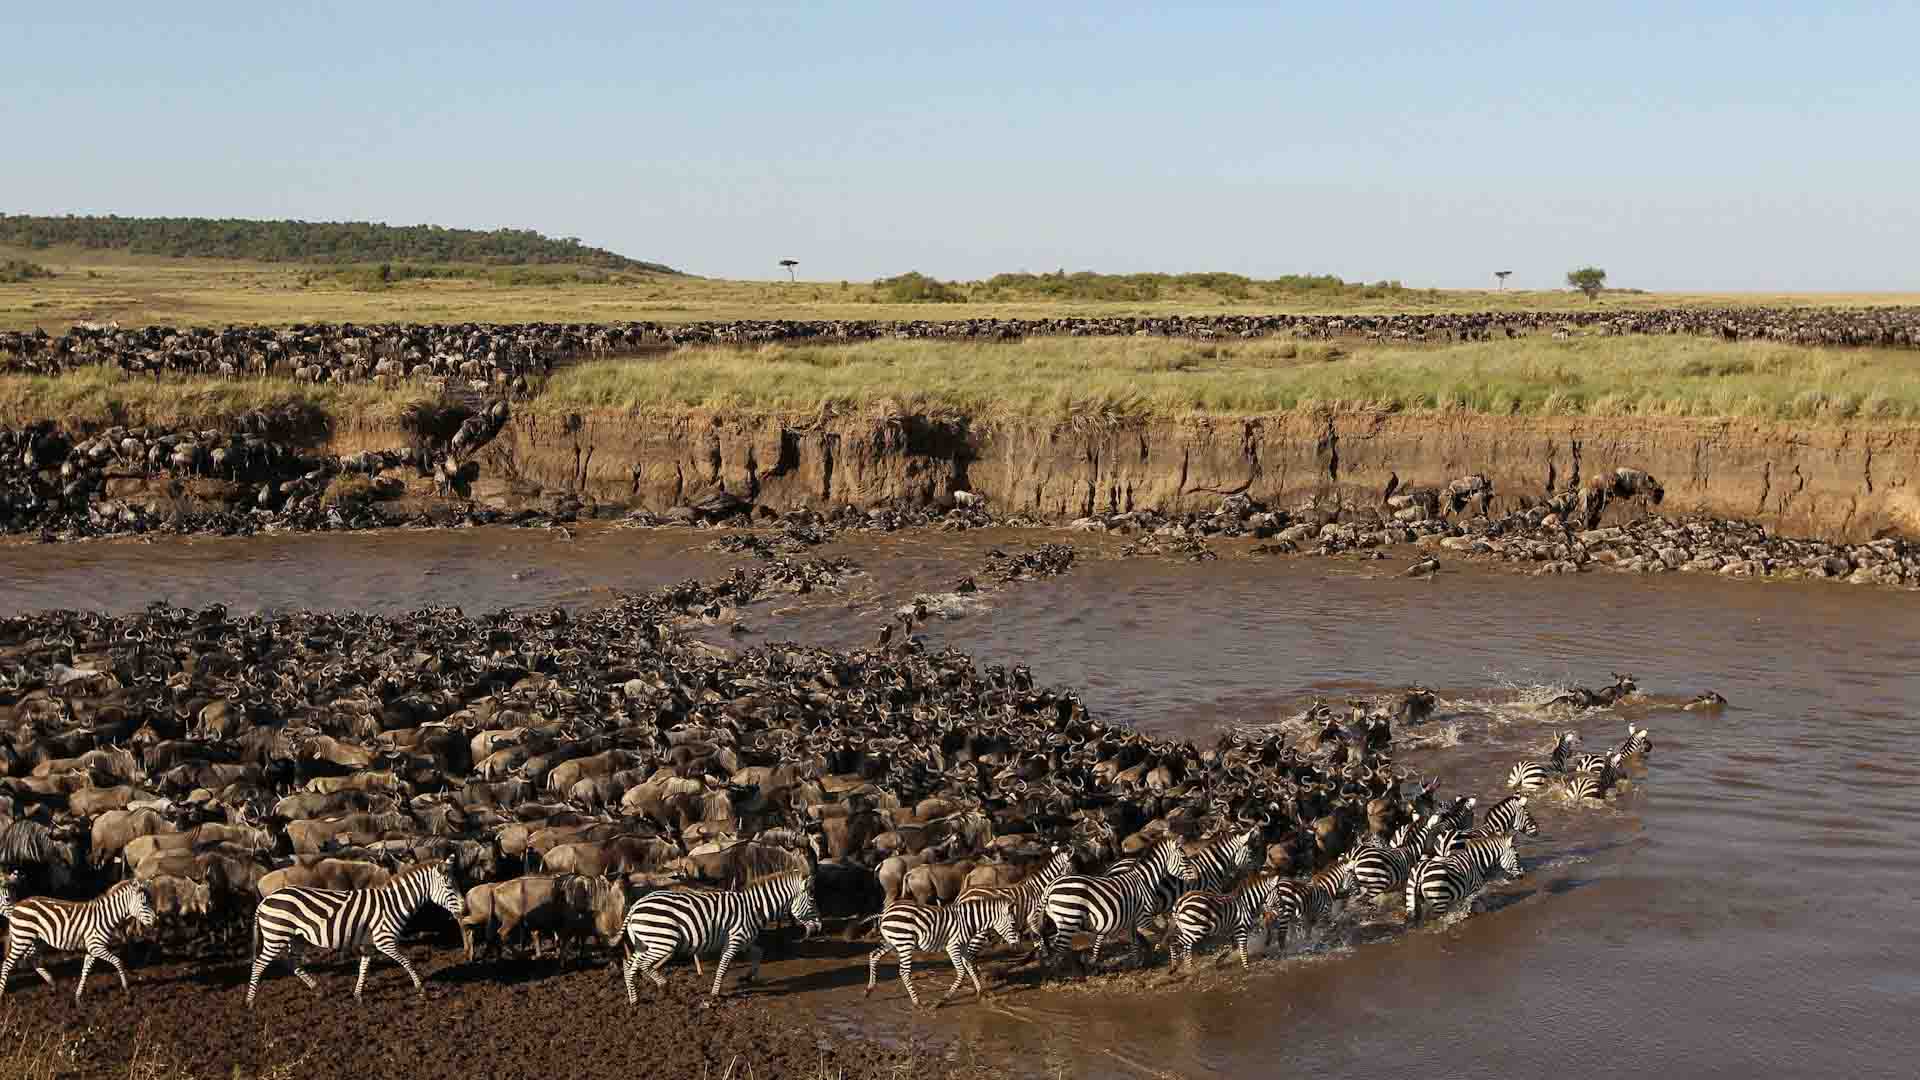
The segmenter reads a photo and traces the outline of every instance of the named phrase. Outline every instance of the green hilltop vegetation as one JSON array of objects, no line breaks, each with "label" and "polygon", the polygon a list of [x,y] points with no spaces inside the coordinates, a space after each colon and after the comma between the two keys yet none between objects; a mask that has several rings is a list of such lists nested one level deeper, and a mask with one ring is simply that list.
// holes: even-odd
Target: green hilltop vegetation
[{"label": "green hilltop vegetation", "polygon": [[1347,282],[1334,275],[1287,275],[1269,280],[1225,272],[1104,274],[1089,272],[1067,273],[1063,270],[1050,274],[1004,273],[976,282],[945,282],[913,271],[874,282],[883,299],[896,303],[962,303],[1012,301],[1143,302],[1184,299],[1202,295],[1238,302],[1307,297],[1381,299],[1419,295],[1420,290],[1407,289],[1398,280],[1372,283]]},{"label": "green hilltop vegetation", "polygon": [[412,263],[421,264],[474,264],[494,266],[571,265],[618,271],[676,273],[668,266],[634,259],[583,244],[576,238],[555,239],[526,229],[466,230],[427,225],[397,226],[364,222],[316,222],[194,218],[137,218],[113,216],[41,216],[0,214],[0,246],[37,251],[55,247],[126,251],[141,255],[322,264]]}]

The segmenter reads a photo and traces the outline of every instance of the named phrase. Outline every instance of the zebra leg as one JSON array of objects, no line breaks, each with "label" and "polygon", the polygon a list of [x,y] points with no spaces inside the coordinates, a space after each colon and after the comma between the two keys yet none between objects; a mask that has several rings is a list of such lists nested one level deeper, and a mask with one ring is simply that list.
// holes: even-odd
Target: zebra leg
[{"label": "zebra leg", "polygon": [[1105,936],[1105,931],[1094,933],[1091,952],[1087,967],[1089,974],[1097,972],[1099,963],[1099,955]]},{"label": "zebra leg", "polygon": [[900,977],[907,991],[912,1007],[917,1009],[920,1005],[911,977],[911,970],[913,950],[909,948],[900,952],[899,961]]},{"label": "zebra leg", "polygon": [[727,968],[743,944],[742,938],[730,937],[720,957],[712,987],[711,997],[716,999],[721,995],[724,976]]},{"label": "zebra leg", "polygon": [[1243,927],[1235,933],[1235,943],[1243,971],[1249,970],[1250,966],[1248,952],[1250,933]]},{"label": "zebra leg", "polygon": [[371,953],[363,953],[360,958],[357,977],[354,989],[353,996],[356,1001],[360,1001],[372,958]]},{"label": "zebra leg", "polygon": [[887,950],[886,946],[874,950],[869,959],[869,979],[863,996],[870,997],[876,986],[878,966],[883,955]]},{"label": "zebra leg", "polygon": [[88,951],[88,960],[96,958],[104,960],[113,966],[118,976],[123,992],[130,992],[129,982],[125,968],[121,960],[115,955],[106,949],[103,943],[96,945],[90,945]]},{"label": "zebra leg", "polygon": [[90,973],[90,970],[97,956],[90,945],[82,962],[81,972],[77,983],[75,995],[76,1002],[79,1001]]},{"label": "zebra leg", "polygon": [[318,993],[320,989],[318,982],[300,963],[301,954],[304,947],[298,938],[287,943],[287,958],[292,971],[308,989]]},{"label": "zebra leg", "polygon": [[4,993],[10,981],[11,974],[16,964],[19,960],[28,956],[33,950],[30,945],[11,940],[4,960],[0,962],[0,994]]},{"label": "zebra leg", "polygon": [[380,952],[396,962],[408,974],[418,995],[424,996],[424,988],[422,980],[413,966],[401,950],[397,940],[375,942],[375,946]]},{"label": "zebra leg", "polygon": [[642,969],[654,985],[660,989],[664,989],[667,983],[667,979],[659,970],[671,959],[672,953],[670,950],[660,956],[656,961],[645,963]]}]

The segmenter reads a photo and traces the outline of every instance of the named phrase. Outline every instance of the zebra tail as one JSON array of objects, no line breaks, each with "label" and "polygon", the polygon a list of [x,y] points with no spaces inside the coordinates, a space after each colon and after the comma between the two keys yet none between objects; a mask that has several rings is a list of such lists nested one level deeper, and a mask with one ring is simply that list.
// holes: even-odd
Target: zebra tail
[{"label": "zebra tail", "polygon": [[252,960],[257,962],[262,946],[262,935],[257,915],[252,928],[251,940],[252,944]]}]

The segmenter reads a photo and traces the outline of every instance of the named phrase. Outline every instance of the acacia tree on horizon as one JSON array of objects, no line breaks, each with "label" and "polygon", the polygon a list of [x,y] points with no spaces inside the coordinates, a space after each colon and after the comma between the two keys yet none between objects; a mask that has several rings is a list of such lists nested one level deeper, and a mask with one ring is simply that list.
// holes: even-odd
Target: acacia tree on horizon
[{"label": "acacia tree on horizon", "polygon": [[1503,290],[1507,279],[1514,271],[1509,270],[1494,271],[1494,275],[1498,281],[1498,287]]},{"label": "acacia tree on horizon", "polygon": [[791,282],[796,281],[794,269],[799,264],[796,259],[786,258],[779,261],[778,265],[788,270]]},{"label": "acacia tree on horizon", "polygon": [[1569,286],[1583,292],[1589,300],[1595,299],[1604,288],[1607,275],[1604,269],[1592,266],[1569,271],[1566,276],[1566,281]]}]

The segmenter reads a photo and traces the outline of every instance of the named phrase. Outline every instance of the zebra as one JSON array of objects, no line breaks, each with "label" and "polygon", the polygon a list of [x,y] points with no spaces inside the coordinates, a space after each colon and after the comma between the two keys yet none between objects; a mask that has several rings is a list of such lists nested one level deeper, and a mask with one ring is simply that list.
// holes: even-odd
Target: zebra
[{"label": "zebra", "polygon": [[1520,868],[1512,834],[1506,834],[1496,838],[1466,840],[1462,848],[1424,860],[1410,873],[1406,886],[1407,919],[1409,923],[1419,922],[1424,907],[1437,912],[1443,912],[1478,889],[1496,872],[1518,876]]},{"label": "zebra", "polygon": [[1353,883],[1353,894],[1378,905],[1380,898],[1403,888],[1413,867],[1423,854],[1419,848],[1409,844],[1364,846],[1348,857],[1344,864]]},{"label": "zebra", "polygon": [[955,966],[955,978],[936,1006],[948,1000],[966,978],[971,978],[977,997],[985,995],[973,961],[981,944],[996,930],[1010,946],[1019,943],[1011,900],[1002,894],[973,900],[958,900],[950,906],[936,907],[909,902],[892,904],[881,914],[878,927],[882,944],[870,956],[866,995],[871,995],[877,982],[879,961],[890,951],[897,960],[901,978],[913,1007],[919,1008],[920,1002],[911,979],[912,958],[916,951],[945,951]]},{"label": "zebra", "polygon": [[1523,760],[1515,764],[1509,772],[1508,788],[1523,791],[1533,791],[1546,788],[1560,774],[1565,772],[1568,758],[1580,738],[1576,732],[1570,730],[1559,733],[1549,761]]},{"label": "zebra", "polygon": [[1442,833],[1449,830],[1462,831],[1472,828],[1474,808],[1477,804],[1477,797],[1464,796],[1456,799],[1447,809],[1431,813],[1414,834],[1414,845],[1425,854],[1438,850],[1435,842]]},{"label": "zebra", "polygon": [[1067,847],[1055,845],[1052,859],[1036,873],[1024,881],[1009,886],[977,886],[963,890],[955,899],[956,904],[976,900],[1003,898],[1008,902],[1016,926],[1027,925],[1039,899],[1052,884],[1072,869],[1072,853]]},{"label": "zebra", "polygon": [[624,922],[624,982],[629,1005],[638,1003],[634,979],[642,970],[657,988],[665,988],[666,978],[657,970],[677,953],[699,955],[719,949],[721,954],[710,996],[718,999],[728,966],[743,947],[748,951],[750,968],[742,984],[756,980],[763,953],[756,939],[769,921],[784,913],[802,925],[805,936],[821,929],[809,871],[787,871],[768,876],[739,891],[657,891],[638,898],[628,909]]},{"label": "zebra", "polygon": [[1269,944],[1277,936],[1281,949],[1285,948],[1291,931],[1297,928],[1303,932],[1330,916],[1336,897],[1338,876],[1328,877],[1322,872],[1309,882],[1286,880],[1279,883],[1267,909],[1270,917],[1267,938]]},{"label": "zebra", "polygon": [[1190,965],[1194,946],[1218,933],[1230,934],[1244,971],[1249,966],[1248,942],[1255,925],[1263,921],[1271,906],[1274,895],[1283,880],[1276,875],[1263,873],[1250,878],[1227,893],[1210,890],[1191,891],[1180,897],[1173,907],[1167,935],[1170,973],[1184,964]]},{"label": "zebra", "polygon": [[1592,770],[1582,770],[1563,780],[1568,797],[1576,802],[1587,799],[1604,799],[1617,780],[1619,767],[1624,760],[1624,754],[1617,751],[1600,759],[1599,768]]},{"label": "zebra", "polygon": [[1528,798],[1523,795],[1513,795],[1503,799],[1488,809],[1480,826],[1467,833],[1469,839],[1484,839],[1507,833],[1521,833],[1531,836],[1538,836],[1539,828],[1528,807]]},{"label": "zebra", "polygon": [[360,951],[360,962],[352,996],[361,1001],[374,950],[393,960],[407,973],[417,993],[426,994],[419,974],[399,948],[399,933],[411,917],[429,903],[440,906],[458,921],[465,913],[464,899],[446,862],[436,862],[414,867],[378,888],[348,890],[302,887],[282,889],[262,898],[256,909],[253,959],[246,998],[248,1010],[253,1008],[263,973],[273,961],[285,955],[294,974],[310,989],[319,992],[318,983],[299,961],[302,947]]},{"label": "zebra", "polygon": [[3,912],[9,920],[5,959],[0,964],[0,993],[4,993],[14,968],[22,959],[34,963],[34,969],[51,988],[56,984],[51,974],[39,962],[39,950],[85,952],[75,996],[79,1001],[95,961],[106,960],[115,970],[124,993],[130,989],[123,961],[107,949],[107,944],[131,922],[148,929],[157,920],[146,884],[132,880],[115,884],[91,901],[75,902],[38,897],[12,902],[10,885],[5,891],[7,898]]},{"label": "zebra", "polygon": [[1646,757],[1651,755],[1652,747],[1648,728],[1637,728],[1629,721],[1628,726],[1628,736],[1615,749],[1625,757]]},{"label": "zebra", "polygon": [[1123,930],[1132,936],[1136,956],[1144,963],[1145,955],[1139,929],[1174,900],[1166,892],[1184,888],[1190,862],[1176,839],[1167,837],[1139,857],[1122,861],[1107,876],[1067,875],[1055,882],[1045,893],[1032,918],[1037,935],[1043,919],[1053,923],[1052,945],[1064,954],[1069,951],[1073,934],[1084,931],[1094,935],[1089,967],[1097,967],[1099,952],[1107,935]]},{"label": "zebra", "polygon": [[1184,876],[1189,888],[1221,892],[1226,890],[1246,872],[1256,867],[1265,855],[1259,844],[1261,833],[1258,827],[1230,835],[1195,852],[1186,853],[1190,871]]}]

